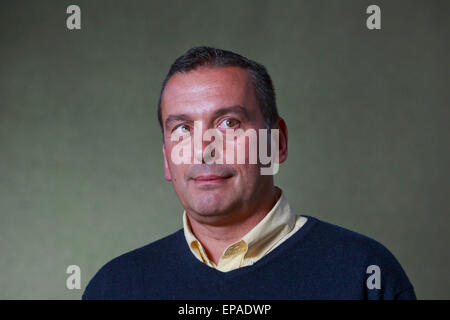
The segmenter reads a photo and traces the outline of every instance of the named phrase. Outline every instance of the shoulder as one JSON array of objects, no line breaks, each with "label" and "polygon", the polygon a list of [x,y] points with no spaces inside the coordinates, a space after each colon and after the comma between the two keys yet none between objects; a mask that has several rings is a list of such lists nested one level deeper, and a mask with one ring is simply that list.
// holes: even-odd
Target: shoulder
[{"label": "shoulder", "polygon": [[382,244],[376,240],[362,234],[334,224],[317,219],[313,217],[308,217],[314,225],[309,233],[310,237],[319,248],[325,250],[337,251],[341,254],[351,255],[354,258],[358,257],[362,258],[377,257],[381,259],[390,259],[394,257],[390,251]]},{"label": "shoulder", "polygon": [[169,257],[173,257],[177,248],[177,244],[180,238],[181,229],[163,238],[151,243],[123,254],[111,260],[101,267],[90,281],[86,288],[82,298],[85,300],[92,299],[107,299],[122,298],[122,296],[133,297],[134,291],[138,290],[142,283],[143,274],[147,271],[154,273],[158,273],[163,269],[166,264]]},{"label": "shoulder", "polygon": [[351,275],[366,285],[366,280],[372,275],[377,273],[380,277],[382,290],[377,290],[368,293],[384,294],[384,298],[388,297],[393,298],[406,290],[412,290],[412,286],[405,272],[399,262],[389,249],[379,242],[367,236],[331,223],[326,222],[312,217],[307,217],[313,220],[314,225],[308,233],[305,244],[313,247],[316,255],[320,255],[322,262],[324,258],[329,267],[342,275]]}]

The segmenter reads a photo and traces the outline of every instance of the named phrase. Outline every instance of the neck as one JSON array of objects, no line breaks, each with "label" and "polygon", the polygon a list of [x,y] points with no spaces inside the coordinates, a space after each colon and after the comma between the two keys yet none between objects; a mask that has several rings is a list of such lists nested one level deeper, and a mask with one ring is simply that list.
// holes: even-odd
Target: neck
[{"label": "neck", "polygon": [[193,233],[202,245],[210,260],[217,264],[225,249],[231,244],[238,241],[258,224],[268,213],[274,206],[278,200],[281,194],[280,189],[274,187],[271,193],[265,197],[261,197],[266,201],[261,201],[257,207],[251,212],[239,215],[239,219],[235,219],[224,224],[208,224],[195,220],[187,211],[187,219]]}]

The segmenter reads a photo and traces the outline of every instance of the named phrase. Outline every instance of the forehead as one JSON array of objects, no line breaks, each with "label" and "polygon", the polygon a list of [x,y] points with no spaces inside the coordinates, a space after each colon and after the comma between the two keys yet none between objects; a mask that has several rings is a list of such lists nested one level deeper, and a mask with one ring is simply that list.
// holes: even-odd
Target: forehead
[{"label": "forehead", "polygon": [[198,115],[214,111],[221,108],[239,105],[245,107],[251,112],[257,112],[258,108],[253,85],[249,72],[245,69],[233,66],[231,67],[203,67],[184,73],[177,73],[172,76],[165,87],[161,102],[163,120],[168,114],[180,113]]}]

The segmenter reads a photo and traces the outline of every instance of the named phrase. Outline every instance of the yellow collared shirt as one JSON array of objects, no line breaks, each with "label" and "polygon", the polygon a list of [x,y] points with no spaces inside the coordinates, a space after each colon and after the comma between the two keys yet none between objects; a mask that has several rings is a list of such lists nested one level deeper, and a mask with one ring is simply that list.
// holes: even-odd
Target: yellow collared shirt
[{"label": "yellow collared shirt", "polygon": [[266,255],[286,240],[302,227],[308,218],[293,213],[282,191],[281,195],[277,202],[268,214],[251,230],[238,241],[229,245],[220,258],[217,265],[209,259],[198,239],[193,235],[185,210],[183,213],[183,227],[186,240],[194,256],[201,261],[211,267],[223,272],[230,271],[245,266],[251,265]]}]

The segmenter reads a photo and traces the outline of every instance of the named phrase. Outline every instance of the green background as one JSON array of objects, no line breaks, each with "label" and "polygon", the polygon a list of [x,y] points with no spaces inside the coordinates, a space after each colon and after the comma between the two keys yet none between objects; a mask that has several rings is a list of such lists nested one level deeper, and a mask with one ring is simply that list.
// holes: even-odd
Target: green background
[{"label": "green background", "polygon": [[[297,213],[308,214],[370,236],[388,247],[404,267],[420,299],[450,299],[449,143],[450,89],[449,60],[450,6],[448,1],[114,1],[8,1],[0,4],[0,299],[79,299],[87,283],[99,268],[112,258],[165,236],[181,228],[182,209],[169,183],[164,180],[160,132],[156,116],[156,105],[161,83],[172,61],[193,45],[210,45],[235,51],[266,65],[275,83],[280,114],[286,119],[289,130],[289,157],[275,179]],[[366,29],[366,7],[377,3],[381,8],[382,30]],[[70,31],[66,27],[66,7],[77,3],[81,8],[81,30]],[[66,267],[73,264],[81,267],[82,290],[66,289]]]}]

